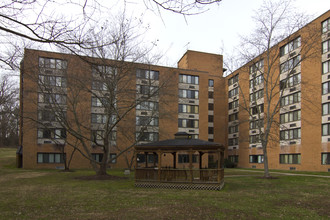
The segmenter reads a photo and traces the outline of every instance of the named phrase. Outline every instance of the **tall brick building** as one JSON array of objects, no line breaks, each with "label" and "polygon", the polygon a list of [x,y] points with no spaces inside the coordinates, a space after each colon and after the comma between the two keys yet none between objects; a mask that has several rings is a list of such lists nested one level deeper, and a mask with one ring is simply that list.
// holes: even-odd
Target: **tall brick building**
[{"label": "tall brick building", "polygon": [[[178,63],[178,68],[173,68],[133,63],[125,63],[101,59],[26,49],[24,58],[21,64],[21,78],[20,109],[21,113],[20,138],[22,157],[22,167],[27,168],[50,168],[63,167],[63,154],[67,160],[71,157],[74,147],[82,150],[84,154],[89,151],[92,157],[97,161],[102,160],[101,149],[104,141],[102,137],[106,131],[111,131],[110,138],[110,157],[116,157],[122,150],[137,142],[148,142],[173,138],[176,132],[186,132],[193,138],[224,143],[226,137],[225,114],[225,80],[222,76],[222,56],[192,51],[188,51]],[[133,150],[129,150],[112,162],[111,167],[128,167],[132,165]],[[89,161],[77,150],[72,156],[71,168],[79,168],[90,167]],[[109,130],[106,126],[115,126]],[[113,108],[106,108],[112,104]]]}]

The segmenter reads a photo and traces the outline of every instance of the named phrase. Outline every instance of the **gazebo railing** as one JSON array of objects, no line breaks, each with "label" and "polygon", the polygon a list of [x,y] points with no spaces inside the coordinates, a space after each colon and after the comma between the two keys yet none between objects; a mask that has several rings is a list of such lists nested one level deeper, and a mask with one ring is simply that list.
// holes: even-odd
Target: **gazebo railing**
[{"label": "gazebo railing", "polygon": [[219,183],[223,180],[224,176],[224,169],[184,169],[162,168],[159,170],[156,168],[137,168],[135,175],[136,181],[144,181],[167,182],[183,182],[187,183],[192,182],[196,183],[199,182],[208,183],[206,182],[213,183]]}]

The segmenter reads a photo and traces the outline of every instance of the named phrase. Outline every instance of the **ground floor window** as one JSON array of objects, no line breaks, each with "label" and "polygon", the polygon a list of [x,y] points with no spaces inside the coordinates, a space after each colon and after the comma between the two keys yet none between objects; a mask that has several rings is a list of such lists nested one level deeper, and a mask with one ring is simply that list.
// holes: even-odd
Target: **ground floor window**
[{"label": "ground floor window", "polygon": [[228,160],[234,163],[238,163],[238,157],[240,156],[236,155],[229,155],[228,158]]},{"label": "ground floor window", "polygon": [[[103,158],[103,153],[92,153],[92,157],[94,161],[95,160],[97,162],[101,162]],[[111,153],[110,156],[110,163],[116,163],[116,159],[113,159],[116,158],[117,155],[115,153]]]},{"label": "ground floor window", "polygon": [[321,156],[322,161],[322,165],[329,165],[330,163],[330,153],[322,153]]},{"label": "ground floor window", "polygon": [[264,156],[262,155],[250,155],[249,158],[249,162],[252,163],[263,163],[264,159]]},{"label": "ground floor window", "polygon": [[37,153],[37,162],[40,163],[64,163],[65,154],[57,153]]},{"label": "ground floor window", "polygon": [[301,162],[301,154],[280,154],[280,164],[300,164]]}]

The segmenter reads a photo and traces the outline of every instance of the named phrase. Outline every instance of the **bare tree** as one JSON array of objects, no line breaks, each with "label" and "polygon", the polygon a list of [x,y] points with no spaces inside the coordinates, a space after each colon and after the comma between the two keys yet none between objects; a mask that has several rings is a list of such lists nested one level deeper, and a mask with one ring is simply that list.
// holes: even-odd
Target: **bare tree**
[{"label": "bare tree", "polygon": [[18,144],[18,93],[17,89],[12,81],[10,81],[8,76],[2,76],[0,84],[0,126],[1,130],[0,135],[0,145],[7,146],[13,146]]},{"label": "bare tree", "polygon": [[[138,141],[146,141],[145,136],[149,135],[147,139],[152,140],[158,140],[158,123],[159,113],[158,109],[159,99],[159,94],[166,96],[166,88],[171,81],[170,77],[174,76],[169,74],[169,79],[165,76],[160,80],[158,71],[151,69],[149,64],[139,64],[135,61],[144,60],[151,49],[144,46],[139,39],[139,35],[131,21],[123,16],[112,24],[108,23],[99,30],[95,29],[89,36],[94,42],[100,42],[100,46],[87,50],[80,50],[81,55],[84,51],[88,56],[74,55],[75,61],[69,62],[80,64],[68,73],[66,60],[39,58],[39,71],[32,71],[31,79],[38,83],[39,96],[38,111],[39,116],[36,120],[27,115],[38,126],[40,141],[50,139],[58,146],[65,147],[67,152],[78,152],[90,162],[98,175],[106,175],[107,167],[120,156],[125,156],[128,167],[132,167],[133,153],[127,153]],[[147,115],[142,117],[134,115],[136,109],[145,109]],[[49,72],[49,65],[55,65],[57,69]]]},{"label": "bare tree", "polygon": [[[252,34],[247,37],[242,37],[242,43],[240,49],[240,58],[248,63],[238,70],[244,73],[239,75],[240,79],[239,92],[239,106],[247,113],[250,125],[250,129],[257,129],[257,134],[249,139],[250,143],[254,143],[261,144],[263,154],[264,176],[269,178],[268,151],[271,146],[277,146],[280,141],[284,143],[286,128],[283,121],[279,122],[278,117],[280,111],[285,112],[289,111],[285,105],[285,96],[290,87],[297,86],[300,91],[301,80],[300,70],[301,62],[314,56],[318,50],[317,40],[320,36],[319,30],[312,25],[308,25],[298,32],[296,32],[307,23],[308,19],[304,14],[297,13],[293,7],[290,0],[281,0],[276,2],[272,1],[266,1],[256,13],[254,19],[256,24],[256,28]],[[298,129],[295,136],[298,140],[300,135]],[[295,99],[300,102],[300,92]],[[295,117],[300,120],[300,110]],[[280,135],[280,127],[282,131]]]},{"label": "bare tree", "polygon": [[185,1],[177,0],[144,0],[144,2],[147,8],[160,12],[160,10],[165,10],[184,15],[194,15],[206,12],[209,9],[206,7],[216,3],[220,3],[222,1],[220,0],[183,0]]}]

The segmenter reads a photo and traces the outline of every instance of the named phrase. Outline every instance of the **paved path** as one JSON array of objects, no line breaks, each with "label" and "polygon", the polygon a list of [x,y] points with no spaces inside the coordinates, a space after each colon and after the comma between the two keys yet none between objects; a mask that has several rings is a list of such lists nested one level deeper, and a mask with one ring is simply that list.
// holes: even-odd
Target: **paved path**
[{"label": "paved path", "polygon": [[[330,178],[330,176],[319,175],[313,174],[306,174],[292,173],[276,172],[269,172],[272,174],[285,175],[300,176],[315,177],[326,178]],[[238,171],[253,172],[262,173],[265,171],[259,170],[253,170],[237,169],[235,168],[234,170]],[[225,174],[225,177],[236,177],[241,176],[239,177],[246,176],[254,176],[252,175],[230,175],[226,176]]]}]

